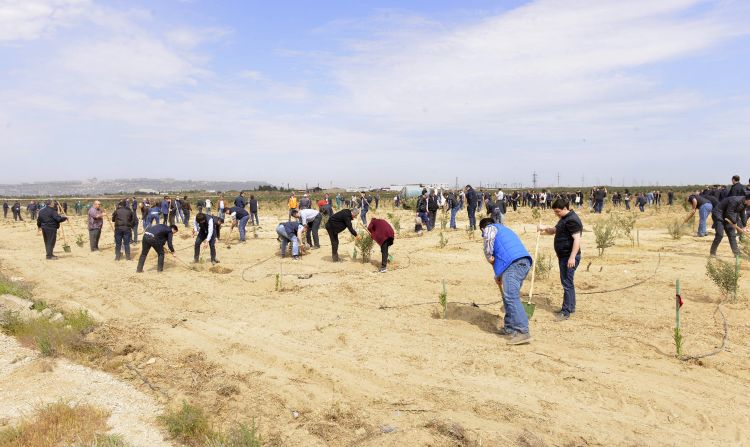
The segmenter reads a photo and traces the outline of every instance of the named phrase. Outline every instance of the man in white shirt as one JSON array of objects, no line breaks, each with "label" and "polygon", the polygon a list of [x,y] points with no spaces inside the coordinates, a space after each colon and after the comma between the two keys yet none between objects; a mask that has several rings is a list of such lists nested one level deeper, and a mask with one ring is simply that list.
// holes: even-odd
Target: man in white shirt
[{"label": "man in white shirt", "polygon": [[[307,209],[299,210],[299,218],[302,225],[307,227],[309,231],[306,232],[306,239],[308,246],[314,249],[320,248],[318,231],[322,221],[322,214],[317,210],[309,208]],[[311,232],[312,234],[312,241],[311,238]]]},{"label": "man in white shirt", "polygon": [[210,198],[206,198],[205,202],[206,212],[207,215],[211,215],[212,207],[212,203]]}]

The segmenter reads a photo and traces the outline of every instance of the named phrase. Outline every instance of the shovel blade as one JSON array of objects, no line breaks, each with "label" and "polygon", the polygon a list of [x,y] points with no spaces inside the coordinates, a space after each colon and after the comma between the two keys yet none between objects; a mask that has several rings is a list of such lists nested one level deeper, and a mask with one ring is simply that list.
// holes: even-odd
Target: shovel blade
[{"label": "shovel blade", "polygon": [[528,318],[530,318],[533,316],[535,309],[535,305],[534,303],[526,302],[522,302],[523,306]]}]

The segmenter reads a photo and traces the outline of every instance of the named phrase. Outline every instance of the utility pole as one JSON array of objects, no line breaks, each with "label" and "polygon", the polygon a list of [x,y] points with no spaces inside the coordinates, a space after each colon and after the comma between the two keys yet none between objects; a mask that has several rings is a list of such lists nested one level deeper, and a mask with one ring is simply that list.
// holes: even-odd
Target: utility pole
[{"label": "utility pole", "polygon": [[583,188],[585,185],[585,175],[582,175],[581,178],[581,187]]},{"label": "utility pole", "polygon": [[560,174],[561,173],[557,172],[557,186],[559,189],[560,185]]},{"label": "utility pole", "polygon": [[535,170],[533,173],[532,179],[533,189],[536,190],[537,188],[537,174]]},{"label": "utility pole", "polygon": [[457,191],[458,187],[458,177],[456,177],[455,180],[455,188]]}]

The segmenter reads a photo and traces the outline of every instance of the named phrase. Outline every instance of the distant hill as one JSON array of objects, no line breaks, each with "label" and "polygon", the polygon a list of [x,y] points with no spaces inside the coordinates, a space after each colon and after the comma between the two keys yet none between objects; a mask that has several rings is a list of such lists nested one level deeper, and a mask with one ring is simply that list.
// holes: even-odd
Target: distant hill
[{"label": "distant hill", "polygon": [[151,190],[162,193],[188,191],[208,191],[253,190],[263,186],[268,186],[268,182],[258,181],[211,181],[164,179],[145,179],[147,178],[100,180],[93,178],[83,181],[36,182],[17,184],[0,184],[0,196],[12,197],[31,196],[91,196],[105,194],[133,194],[139,190]]}]

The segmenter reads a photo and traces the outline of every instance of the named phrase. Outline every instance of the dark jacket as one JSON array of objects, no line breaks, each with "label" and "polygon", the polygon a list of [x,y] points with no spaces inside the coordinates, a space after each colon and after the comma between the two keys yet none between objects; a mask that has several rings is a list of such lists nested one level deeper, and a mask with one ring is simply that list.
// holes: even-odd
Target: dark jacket
[{"label": "dark jacket", "polygon": [[60,227],[60,223],[66,221],[67,217],[60,216],[55,208],[51,206],[47,206],[38,213],[37,220],[37,227],[43,229],[57,229]]},{"label": "dark jacket", "polygon": [[433,194],[433,195],[428,196],[428,211],[431,212],[436,212],[439,208],[437,198],[437,196]]},{"label": "dark jacket", "polygon": [[723,223],[726,223],[724,219],[728,219],[733,223],[741,227],[745,227],[747,224],[746,206],[744,202],[744,196],[730,196],[721,201],[718,206],[714,209],[712,213],[715,221]]},{"label": "dark jacket", "polygon": [[257,213],[258,211],[258,204],[257,199],[251,199],[249,202],[250,212],[253,213]]},{"label": "dark jacket", "polygon": [[729,187],[727,196],[729,197],[736,196],[744,196],[745,192],[745,187],[742,183],[738,182],[733,185]]},{"label": "dark jacket", "polygon": [[157,244],[164,245],[166,242],[171,253],[175,251],[172,243],[173,235],[172,230],[169,226],[161,224],[157,224],[150,227],[144,232],[144,238],[147,236],[152,237],[156,240]]},{"label": "dark jacket", "polygon": [[352,214],[350,209],[344,209],[330,216],[325,228],[331,232],[339,233],[348,228],[352,235],[357,236],[357,232],[353,229],[352,222]]},{"label": "dark jacket", "polygon": [[125,207],[120,207],[115,210],[112,215],[112,222],[114,222],[115,229],[120,230],[132,230],[135,224],[137,218],[134,212],[128,207],[124,206]]},{"label": "dark jacket", "polygon": [[475,209],[477,205],[477,196],[475,191],[473,188],[469,188],[465,195],[466,195],[467,207],[470,209]]},{"label": "dark jacket", "polygon": [[236,213],[236,216],[235,216],[238,221],[244,218],[249,216],[249,214],[244,208],[236,207],[237,206],[230,208],[230,214],[235,213]]},{"label": "dark jacket", "polygon": [[244,197],[240,196],[239,196],[235,198],[234,203],[235,206],[241,208],[245,208],[246,205]]}]

